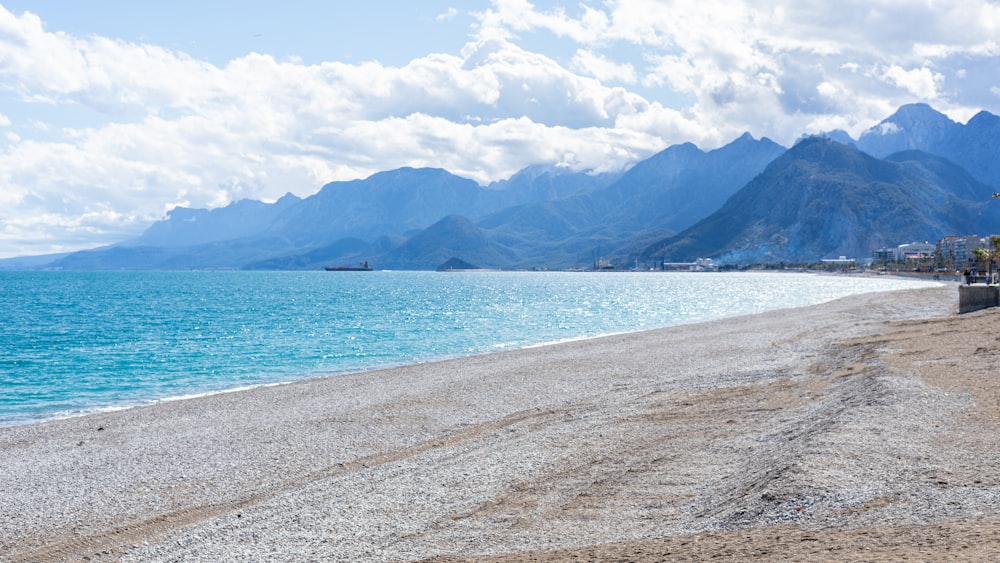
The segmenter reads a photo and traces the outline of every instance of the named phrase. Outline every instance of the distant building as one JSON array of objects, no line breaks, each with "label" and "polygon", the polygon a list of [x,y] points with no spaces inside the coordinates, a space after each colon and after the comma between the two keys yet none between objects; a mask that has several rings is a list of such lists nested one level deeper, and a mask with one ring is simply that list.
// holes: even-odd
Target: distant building
[{"label": "distant building", "polygon": [[973,251],[978,248],[989,248],[989,237],[982,237],[974,235],[947,235],[934,244],[915,242],[900,245],[894,248],[882,248],[872,251],[872,263],[881,265],[896,262],[904,262],[929,258],[934,258],[941,264],[951,267],[959,268],[964,266],[974,259]]},{"label": "distant building", "polygon": [[845,256],[839,256],[838,258],[832,259],[822,259],[821,262],[825,264],[832,265],[847,266],[851,266],[856,265],[856,260],[853,258],[848,258]]},{"label": "distant building", "polygon": [[987,240],[982,238],[977,235],[968,235],[962,236],[948,235],[937,242],[936,249],[937,254],[945,264],[949,264],[957,267],[966,263],[973,258],[973,251],[977,248],[984,248],[988,247]]},{"label": "distant building", "polygon": [[717,271],[719,266],[713,263],[712,259],[708,258],[698,258],[695,263],[697,271]]},{"label": "distant building", "polygon": [[895,249],[891,248],[880,248],[882,249],[877,249],[872,252],[872,262],[876,264],[885,264],[894,261],[894,255]]},{"label": "distant building", "polygon": [[718,265],[714,264],[710,258],[699,258],[693,262],[665,262],[661,263],[661,269],[665,271],[690,271],[694,272],[713,271],[718,271]]},{"label": "distant building", "polygon": [[913,242],[911,243],[899,245],[894,251],[893,260],[896,262],[905,262],[911,260],[919,260],[925,258],[934,257],[937,248],[936,244]]}]

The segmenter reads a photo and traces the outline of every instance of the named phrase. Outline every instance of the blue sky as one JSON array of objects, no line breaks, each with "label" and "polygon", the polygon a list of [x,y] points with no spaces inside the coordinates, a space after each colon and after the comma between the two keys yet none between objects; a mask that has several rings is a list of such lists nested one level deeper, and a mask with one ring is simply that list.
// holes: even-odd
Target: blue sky
[{"label": "blue sky", "polygon": [[505,178],[530,164],[554,164],[580,170],[621,169],[674,143],[691,141],[706,150],[723,145],[746,131],[788,145],[802,134],[843,129],[856,136],[908,102],[926,102],[962,123],[982,108],[1000,114],[1000,7],[991,1],[915,2],[845,0],[841,2],[682,0],[579,0],[574,2],[510,0],[340,3],[293,0],[144,3],[116,1],[0,1],[0,257],[77,250],[134,237],[175,206],[218,207],[243,198],[273,200],[288,192],[307,197],[329,181],[359,178],[401,166],[435,166],[484,183]]},{"label": "blue sky", "polygon": [[298,57],[308,65],[331,60],[354,62],[374,59],[390,65],[400,65],[429,52],[448,52],[463,44],[470,35],[471,16],[437,17],[447,13],[453,2],[434,0],[415,2],[388,1],[346,2],[232,0],[152,2],[148,3],[117,0],[93,0],[85,2],[69,0],[2,1],[7,10],[16,14],[27,10],[40,15],[49,29],[81,37],[96,35],[155,45],[178,51],[220,65],[251,52],[269,53],[279,59]]}]

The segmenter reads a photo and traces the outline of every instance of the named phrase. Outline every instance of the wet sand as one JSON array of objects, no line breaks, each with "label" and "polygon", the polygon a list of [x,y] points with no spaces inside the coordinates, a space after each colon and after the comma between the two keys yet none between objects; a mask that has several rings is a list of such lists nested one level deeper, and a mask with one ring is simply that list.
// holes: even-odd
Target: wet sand
[{"label": "wet sand", "polygon": [[956,286],[850,297],[819,306],[239,392],[0,430],[0,559],[41,561],[68,560],[184,561],[255,560],[615,561],[728,559],[983,560],[1000,556],[1000,383],[996,309],[956,316]]}]

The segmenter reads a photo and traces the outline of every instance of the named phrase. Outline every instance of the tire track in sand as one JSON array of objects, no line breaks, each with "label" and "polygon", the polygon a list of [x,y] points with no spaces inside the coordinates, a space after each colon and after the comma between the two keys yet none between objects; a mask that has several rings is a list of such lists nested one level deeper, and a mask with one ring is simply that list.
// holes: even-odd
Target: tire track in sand
[{"label": "tire track in sand", "polygon": [[124,523],[116,527],[81,536],[66,534],[52,538],[47,545],[26,551],[6,554],[12,561],[35,562],[43,563],[70,560],[92,560],[122,557],[132,545],[144,542],[154,542],[169,537],[174,531],[264,502],[286,493],[324,480],[331,479],[392,463],[439,449],[450,447],[511,426],[532,420],[541,421],[561,417],[577,408],[572,402],[553,408],[537,408],[514,412],[504,417],[463,427],[434,438],[405,447],[371,454],[348,461],[335,463],[320,470],[273,484],[254,491],[249,491],[222,502],[191,506],[159,514],[146,519]]}]

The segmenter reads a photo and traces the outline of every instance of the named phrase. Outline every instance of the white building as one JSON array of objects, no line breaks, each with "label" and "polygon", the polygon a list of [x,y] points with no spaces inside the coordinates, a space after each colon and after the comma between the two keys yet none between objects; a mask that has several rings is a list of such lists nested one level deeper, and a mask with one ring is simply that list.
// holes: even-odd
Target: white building
[{"label": "white building", "polygon": [[926,242],[914,242],[900,245],[895,249],[893,257],[894,261],[899,262],[904,262],[908,260],[915,260],[923,258],[934,257],[935,253],[937,249],[935,244],[931,244]]}]

